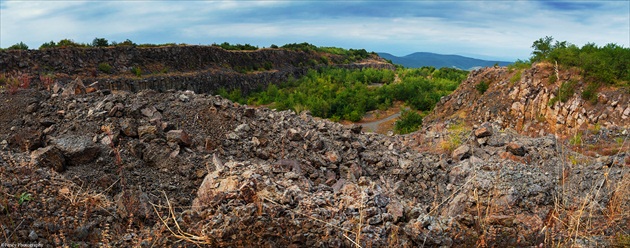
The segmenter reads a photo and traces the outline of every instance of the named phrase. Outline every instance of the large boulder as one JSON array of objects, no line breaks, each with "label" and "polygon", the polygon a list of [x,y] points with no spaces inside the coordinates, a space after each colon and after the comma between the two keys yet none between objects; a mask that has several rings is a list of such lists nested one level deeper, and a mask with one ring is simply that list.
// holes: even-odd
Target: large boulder
[{"label": "large boulder", "polygon": [[91,162],[99,156],[100,152],[100,148],[97,144],[93,142],[91,138],[84,136],[69,135],[58,138],[53,138],[51,141],[52,145],[59,149],[67,160],[69,165],[82,165]]}]

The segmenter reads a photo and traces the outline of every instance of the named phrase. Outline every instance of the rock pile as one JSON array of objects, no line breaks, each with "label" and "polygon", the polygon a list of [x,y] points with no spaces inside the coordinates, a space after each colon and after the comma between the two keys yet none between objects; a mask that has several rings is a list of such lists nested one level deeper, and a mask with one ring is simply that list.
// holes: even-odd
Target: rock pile
[{"label": "rock pile", "polygon": [[[569,229],[563,222],[575,217],[570,210],[587,200],[593,222],[615,224],[600,227],[603,233],[585,235],[582,241],[611,243],[607,236],[615,233],[628,220],[627,216],[612,222],[604,222],[606,209],[620,197],[615,193],[627,178],[628,167],[623,165],[624,152],[609,160],[595,160],[567,153],[552,135],[535,138],[524,137],[495,123],[484,123],[467,137],[465,143],[451,154],[421,153],[416,151],[410,136],[387,136],[361,132],[360,126],[347,126],[303,114],[238,105],[220,97],[177,91],[162,93],[144,91],[136,93],[100,91],[88,94],[63,96],[45,93],[14,95],[10,101],[23,102],[27,106],[36,98],[36,110],[26,116],[0,112],[0,121],[10,124],[8,129],[0,132],[0,140],[15,140],[20,130],[30,127],[42,133],[40,146],[27,148],[23,154],[18,143],[5,142],[4,155],[10,150],[26,158],[38,173],[63,177],[79,185],[89,183],[90,189],[102,196],[105,206],[82,210],[94,217],[69,233],[62,228],[46,229],[52,223],[68,220],[42,204],[27,204],[23,211],[34,212],[21,225],[38,235],[16,234],[17,239],[57,245],[53,235],[63,234],[71,242],[99,245],[105,242],[117,246],[134,245],[133,240],[143,240],[138,246],[175,245],[182,241],[227,246],[319,247],[446,246],[467,247],[482,243],[500,246],[532,246],[552,240],[563,241]],[[3,181],[3,190],[13,194],[24,188],[26,181]],[[16,167],[5,159],[0,162],[3,178],[18,175]],[[40,202],[48,195],[70,195],[74,187],[48,194],[37,192]],[[565,160],[569,155],[584,161],[574,164]],[[42,176],[42,182],[51,183],[52,179]],[[9,232],[11,228],[3,224],[2,231]],[[73,198],[61,197],[62,202]]]}]

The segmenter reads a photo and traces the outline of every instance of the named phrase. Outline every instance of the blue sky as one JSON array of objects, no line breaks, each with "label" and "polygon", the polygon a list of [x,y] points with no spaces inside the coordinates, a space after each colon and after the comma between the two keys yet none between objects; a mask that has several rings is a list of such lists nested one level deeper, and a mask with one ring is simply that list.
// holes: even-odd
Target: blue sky
[{"label": "blue sky", "polygon": [[4,48],[22,41],[32,48],[38,48],[42,43],[67,38],[87,44],[97,37],[119,42],[129,39],[137,43],[171,43],[208,44],[224,42],[250,44],[265,47],[276,44],[307,42],[320,46],[334,46],[348,48],[364,48],[369,51],[386,52],[400,56],[415,52],[432,52],[509,60],[528,59],[533,41],[546,35],[581,46],[589,41],[600,45],[613,43],[630,48],[630,1],[373,1],[286,1],[142,1],[138,0],[90,1],[75,0],[69,1],[22,1],[0,0],[0,47]]}]

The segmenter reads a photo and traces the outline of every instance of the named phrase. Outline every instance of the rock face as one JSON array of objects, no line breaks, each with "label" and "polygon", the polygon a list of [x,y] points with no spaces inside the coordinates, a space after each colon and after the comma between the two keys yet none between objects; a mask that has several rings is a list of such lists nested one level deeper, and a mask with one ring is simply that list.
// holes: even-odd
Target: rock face
[{"label": "rock face", "polygon": [[[613,90],[605,88],[599,89],[597,104],[581,98],[581,93],[587,85],[580,76],[579,72],[567,70],[560,70],[558,80],[552,83],[549,78],[555,73],[553,67],[549,64],[536,64],[529,69],[511,71],[506,68],[486,68],[471,72],[468,78],[452,94],[441,99],[430,115],[423,119],[425,129],[448,120],[461,119],[472,125],[479,124],[488,121],[496,122],[503,128],[510,128],[524,134],[536,136],[544,136],[548,134],[573,135],[578,131],[592,128],[596,125],[607,128],[617,127],[626,128],[630,127],[630,119],[626,113],[630,113],[630,95],[622,89]],[[552,101],[558,94],[559,86],[570,81],[576,82],[573,95],[564,101]],[[483,95],[474,87],[481,82],[489,83],[489,88]]]},{"label": "rock face", "polygon": [[[315,69],[329,64],[321,64],[322,56],[315,53],[310,53],[280,49],[261,49],[254,51],[229,51],[213,46],[175,46],[151,48],[140,48],[129,46],[110,48],[75,48],[32,50],[26,51],[4,50],[0,52],[0,73],[12,73],[19,71],[33,76],[34,81],[38,80],[40,74],[45,74],[53,71],[59,75],[54,80],[64,85],[62,93],[66,95],[89,91],[93,92],[95,88],[131,91],[135,92],[146,89],[162,91],[171,90],[190,90],[200,93],[216,93],[221,87],[228,90],[239,89],[245,93],[257,88],[264,88],[271,83],[281,83],[291,77],[297,78],[303,75],[310,69]],[[343,64],[343,58],[336,55],[328,55],[327,60],[334,66],[353,69],[374,68],[395,70],[394,66],[381,60],[373,59],[371,63],[363,63]],[[142,72],[141,78],[129,71],[133,68],[139,68]],[[129,77],[109,77],[110,74],[127,74]],[[104,64],[108,65],[109,71],[98,67]],[[83,80],[75,80],[78,76]]]}]

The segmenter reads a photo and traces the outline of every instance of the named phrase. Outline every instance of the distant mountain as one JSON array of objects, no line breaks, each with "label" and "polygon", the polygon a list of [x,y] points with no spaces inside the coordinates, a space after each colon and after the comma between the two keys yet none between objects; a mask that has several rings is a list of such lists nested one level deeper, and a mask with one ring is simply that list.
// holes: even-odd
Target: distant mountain
[{"label": "distant mountain", "polygon": [[481,67],[489,67],[497,64],[500,66],[505,66],[510,64],[513,62],[501,61],[493,61],[478,59],[457,55],[447,55],[424,52],[417,52],[401,57],[395,56],[388,53],[378,53],[380,57],[390,60],[395,64],[399,64],[411,68],[418,68],[424,66],[432,66],[436,68],[448,67],[450,68],[455,67],[460,69],[469,70]]}]

